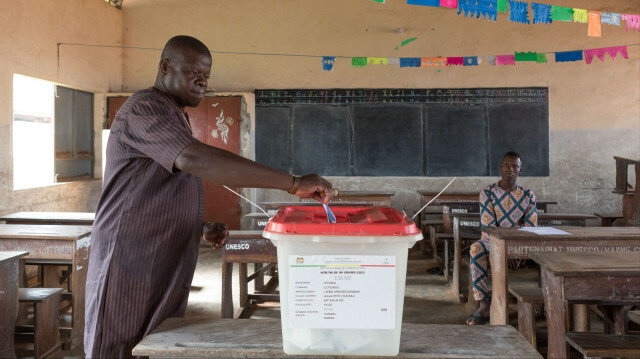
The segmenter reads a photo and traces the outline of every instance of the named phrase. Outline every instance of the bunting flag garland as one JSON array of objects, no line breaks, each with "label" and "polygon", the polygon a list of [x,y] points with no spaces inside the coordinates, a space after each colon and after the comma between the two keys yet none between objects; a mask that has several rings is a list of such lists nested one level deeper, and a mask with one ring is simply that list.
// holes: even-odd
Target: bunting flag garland
[{"label": "bunting flag garland", "polygon": [[599,11],[590,11],[592,10],[588,11],[588,36],[591,37],[601,37],[601,12]]},{"label": "bunting flag garland", "polygon": [[[406,58],[362,57],[350,57],[352,67],[365,67],[369,65],[398,65],[402,68],[407,67],[436,67],[440,68],[448,66],[479,66],[483,59],[492,66],[516,65],[517,62],[525,62],[548,63],[547,53],[529,52],[516,52],[510,55],[482,56],[456,57],[428,57]],[[614,61],[619,53],[624,59],[628,59],[628,46],[640,46],[640,44],[618,46],[581,50],[555,52],[551,52],[555,57],[555,62],[573,62],[580,61],[584,59],[587,64],[591,64],[595,56],[604,62],[605,54],[609,54]],[[336,56],[322,56],[323,71],[333,71],[336,60]]]},{"label": "bunting flag garland", "polygon": [[441,57],[424,57],[426,58],[421,58],[421,67],[445,67],[447,64],[447,58]]},{"label": "bunting flag garland", "polygon": [[515,52],[515,60],[516,62],[521,61],[537,61],[537,53],[535,52]]},{"label": "bunting flag garland", "polygon": [[366,67],[367,63],[367,58],[365,57],[353,57],[351,58],[352,62],[352,64],[351,62],[352,67]]},{"label": "bunting flag garland", "polygon": [[528,13],[528,2],[509,0],[509,4],[510,12],[509,21],[529,24]]},{"label": "bunting flag garland", "polygon": [[463,66],[464,64],[464,57],[447,57],[446,60],[446,66]]},{"label": "bunting flag garland", "polygon": [[458,16],[463,10],[465,18],[469,12],[470,14],[470,19],[475,14],[478,19],[482,13],[484,19],[496,21],[497,19],[497,0],[458,0]]},{"label": "bunting flag garland", "polygon": [[496,57],[496,63],[498,66],[503,65],[515,65],[515,55],[499,55],[497,56]]},{"label": "bunting flag garland", "polygon": [[621,14],[614,13],[610,13],[602,12],[601,15],[601,23],[612,25],[620,25],[621,15]]},{"label": "bunting flag garland", "polygon": [[367,57],[367,63],[370,65],[387,65],[387,58],[377,58]]},{"label": "bunting flag garland", "polygon": [[498,0],[497,3],[497,12],[503,13],[507,13],[509,11],[508,8],[508,0]]},{"label": "bunting flag garland", "polygon": [[545,53],[537,53],[537,57],[536,62],[539,63],[547,63],[547,58]]},{"label": "bunting flag garland", "polygon": [[551,6],[551,20],[572,22],[573,20],[573,9],[571,8],[555,6]]},{"label": "bunting flag garland", "polygon": [[333,71],[333,69],[335,62],[335,56],[324,56],[322,60],[323,68],[324,71]]},{"label": "bunting flag garland", "polygon": [[[601,23],[620,26],[620,20],[627,20],[626,28],[627,32],[631,28],[637,31],[640,30],[640,15],[609,13],[584,9],[557,6],[531,2],[531,9],[534,24],[550,24],[554,20],[581,23],[588,23],[587,36],[592,37],[601,37]],[[496,21],[498,12],[503,13],[509,13],[508,21],[526,24],[531,24],[528,15],[528,2],[515,0],[406,0],[407,5],[416,5],[436,7],[458,8],[458,16],[464,11],[464,16],[470,18],[476,15],[476,20],[482,14],[484,19]],[[383,4],[386,0],[372,0]]]},{"label": "bunting flag garland", "polygon": [[538,24],[542,23],[547,24],[552,23],[551,14],[551,5],[542,4],[536,3],[531,3],[534,24]]},{"label": "bunting flag garland", "polygon": [[440,7],[454,8],[454,9],[458,7],[458,0],[440,0]]},{"label": "bunting flag garland", "polygon": [[555,52],[555,58],[556,62],[567,62],[578,61],[583,59],[583,53],[580,49],[576,51]]},{"label": "bunting flag garland", "polygon": [[626,46],[619,46],[617,47],[611,47],[594,49],[590,49],[584,50],[585,62],[590,65],[594,56],[598,57],[604,63],[604,57],[607,52],[614,61],[619,52],[623,57],[623,58],[628,59],[628,55]]},{"label": "bunting flag garland", "polygon": [[410,5],[417,5],[428,6],[439,7],[440,5],[440,0],[407,0],[407,4]]},{"label": "bunting flag garland", "polygon": [[478,57],[465,57],[463,58],[464,64],[464,66],[478,66]]},{"label": "bunting flag garland", "polygon": [[586,9],[580,9],[574,8],[573,11],[573,21],[575,22],[586,23],[588,20],[588,14]]},{"label": "bunting flag garland", "polygon": [[630,27],[637,31],[638,30],[640,30],[640,15],[633,15],[626,14],[622,15],[622,18],[626,20],[627,25],[626,27],[626,31],[628,31]]},{"label": "bunting flag garland", "polygon": [[400,67],[420,67],[421,65],[421,58],[400,58]]}]

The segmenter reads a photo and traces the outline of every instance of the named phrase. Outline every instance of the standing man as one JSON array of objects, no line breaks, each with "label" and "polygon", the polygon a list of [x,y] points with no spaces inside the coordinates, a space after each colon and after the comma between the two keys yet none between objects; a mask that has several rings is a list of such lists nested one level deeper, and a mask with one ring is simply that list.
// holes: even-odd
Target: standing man
[{"label": "standing man", "polygon": [[[481,191],[479,198],[480,206],[480,217],[481,227],[508,227],[517,226],[536,227],[538,219],[535,194],[530,190],[517,184],[517,179],[522,169],[521,156],[516,152],[507,152],[504,156],[501,163],[501,180],[497,183],[490,185]],[[483,324],[488,320],[490,311],[490,294],[487,282],[489,246],[489,236],[483,231],[480,239],[472,244],[470,250],[470,272],[473,285],[473,296],[479,303],[479,309],[470,315],[465,323],[469,325]],[[516,268],[521,264],[520,260],[510,261],[510,265]]]},{"label": "standing man", "polygon": [[[220,149],[203,144],[193,137],[185,106],[196,107],[204,99],[212,63],[210,51],[202,42],[190,36],[176,36],[168,41],[162,53],[154,86],[137,92],[128,99],[116,115],[108,142],[103,190],[98,206],[92,232],[92,246],[86,284],[86,304],[84,341],[86,358],[131,357],[132,348],[166,318],[184,316],[191,284],[198,256],[199,241],[202,233],[203,199],[202,179],[229,186],[280,189],[303,198],[314,198],[326,204],[332,199],[332,184],[318,175],[292,176]],[[204,236],[218,247],[226,240],[226,232],[223,228],[218,234]]]}]

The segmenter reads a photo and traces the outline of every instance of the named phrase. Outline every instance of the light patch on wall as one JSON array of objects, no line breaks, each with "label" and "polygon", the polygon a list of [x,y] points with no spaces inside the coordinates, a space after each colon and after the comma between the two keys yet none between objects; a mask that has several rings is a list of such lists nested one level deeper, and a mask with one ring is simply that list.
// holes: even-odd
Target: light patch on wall
[{"label": "light patch on wall", "polygon": [[54,180],[54,84],[49,82],[17,74],[14,74],[13,89],[13,188],[17,190],[52,185]]}]

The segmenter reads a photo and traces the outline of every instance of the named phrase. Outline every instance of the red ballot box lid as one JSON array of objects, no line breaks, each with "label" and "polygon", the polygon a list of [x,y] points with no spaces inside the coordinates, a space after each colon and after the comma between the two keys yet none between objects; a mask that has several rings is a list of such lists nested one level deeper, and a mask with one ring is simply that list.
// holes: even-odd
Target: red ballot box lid
[{"label": "red ballot box lid", "polygon": [[423,234],[416,226],[414,222],[401,211],[397,209],[386,207],[330,207],[336,218],[336,223],[328,223],[327,214],[322,206],[292,206],[288,207],[281,207],[265,228],[265,233],[303,235],[329,235],[352,236],[413,236]]}]

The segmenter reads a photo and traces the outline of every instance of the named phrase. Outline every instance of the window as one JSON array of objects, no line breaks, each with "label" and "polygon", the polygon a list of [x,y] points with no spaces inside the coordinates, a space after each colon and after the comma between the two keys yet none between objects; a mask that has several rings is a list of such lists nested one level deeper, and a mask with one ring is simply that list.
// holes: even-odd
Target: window
[{"label": "window", "polygon": [[46,186],[58,182],[93,178],[93,94],[56,85],[50,82],[15,74],[14,78],[13,135],[13,189],[22,189]]}]

